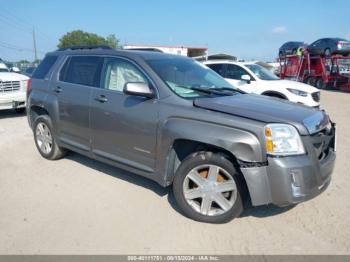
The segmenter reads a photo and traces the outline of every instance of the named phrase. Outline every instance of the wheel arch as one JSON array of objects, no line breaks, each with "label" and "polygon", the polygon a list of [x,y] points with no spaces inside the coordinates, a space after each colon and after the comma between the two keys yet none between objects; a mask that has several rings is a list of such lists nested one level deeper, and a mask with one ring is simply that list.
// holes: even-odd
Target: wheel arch
[{"label": "wheel arch", "polygon": [[181,164],[188,156],[196,154],[209,153],[218,154],[222,156],[231,162],[236,170],[238,175],[239,180],[243,189],[243,197],[245,206],[251,206],[251,201],[250,194],[248,188],[244,175],[241,171],[241,167],[237,158],[233,153],[224,148],[213,145],[206,143],[192,140],[184,139],[176,139],[173,144],[171,148],[168,156],[167,169],[167,183],[168,185],[172,184],[175,175],[177,170]]},{"label": "wheel arch", "polygon": [[28,116],[29,120],[29,122],[32,129],[33,127],[33,125],[36,118],[41,115],[46,115],[50,116],[49,112],[43,107],[41,106],[36,105],[32,105],[30,108],[30,111]]},{"label": "wheel arch", "polygon": [[262,95],[268,96],[275,97],[288,100],[287,96],[280,92],[269,90],[270,91],[266,91],[261,94]]}]

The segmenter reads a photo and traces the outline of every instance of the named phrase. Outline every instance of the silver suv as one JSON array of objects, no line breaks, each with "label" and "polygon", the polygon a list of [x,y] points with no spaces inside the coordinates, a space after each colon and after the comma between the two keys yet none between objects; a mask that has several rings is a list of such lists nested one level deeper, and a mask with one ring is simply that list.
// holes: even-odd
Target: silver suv
[{"label": "silver suv", "polygon": [[178,205],[186,216],[199,221],[214,223],[226,222],[240,215],[246,205],[260,206],[272,203],[279,206],[295,204],[316,196],[326,189],[330,182],[335,160],[335,126],[324,112],[278,99],[257,95],[246,94],[236,89],[212,70],[189,58],[154,52],[113,50],[103,47],[88,48],[78,47],[55,51],[48,54],[33,75],[29,89],[27,107],[29,124],[33,130],[35,143],[41,155],[50,160],[60,159],[70,150],[146,177],[155,181],[164,187],[171,185]]}]

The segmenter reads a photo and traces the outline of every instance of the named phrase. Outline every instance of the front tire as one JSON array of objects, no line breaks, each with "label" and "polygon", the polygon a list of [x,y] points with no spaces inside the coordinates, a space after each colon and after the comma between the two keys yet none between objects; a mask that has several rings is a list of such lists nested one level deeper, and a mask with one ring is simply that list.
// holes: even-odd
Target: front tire
[{"label": "front tire", "polygon": [[26,108],[15,108],[16,113],[21,114],[25,114],[26,110]]},{"label": "front tire", "polygon": [[50,118],[46,115],[41,115],[35,119],[33,131],[34,131],[34,138],[36,146],[40,154],[45,158],[51,160],[56,160],[61,158],[66,155],[66,150],[62,148],[57,145],[53,130],[53,126]]},{"label": "front tire", "polygon": [[186,216],[197,221],[212,223],[225,223],[239,216],[243,210],[243,204],[242,200],[243,188],[241,178],[231,161],[222,155],[209,152],[198,152],[190,155],[183,161],[176,172],[173,184],[173,190],[176,201],[178,205]]}]

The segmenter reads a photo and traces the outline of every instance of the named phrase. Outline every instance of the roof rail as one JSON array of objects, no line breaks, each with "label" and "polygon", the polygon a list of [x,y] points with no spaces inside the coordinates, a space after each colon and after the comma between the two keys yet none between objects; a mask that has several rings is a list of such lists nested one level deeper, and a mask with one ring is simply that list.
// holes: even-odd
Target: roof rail
[{"label": "roof rail", "polygon": [[60,47],[57,51],[74,50],[87,50],[98,49],[111,50],[113,49],[109,46],[103,45],[83,45],[79,46],[72,46],[61,48]]}]

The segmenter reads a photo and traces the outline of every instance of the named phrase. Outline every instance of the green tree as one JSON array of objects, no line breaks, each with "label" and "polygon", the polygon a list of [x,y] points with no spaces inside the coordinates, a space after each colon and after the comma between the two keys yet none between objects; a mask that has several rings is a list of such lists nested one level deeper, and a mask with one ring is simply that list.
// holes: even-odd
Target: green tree
[{"label": "green tree", "polygon": [[23,64],[29,64],[30,62],[29,61],[24,59],[25,60],[21,60],[16,63]]},{"label": "green tree", "polygon": [[115,49],[116,48],[119,46],[119,41],[116,37],[115,34],[110,34],[112,35],[108,35],[106,38],[107,45]]},{"label": "green tree", "polygon": [[58,48],[63,48],[71,46],[80,45],[106,45],[111,47],[112,48],[117,48],[118,44],[118,40],[114,34],[110,35],[105,38],[94,33],[85,32],[81,30],[76,30],[69,32],[62,36],[59,40]]}]

